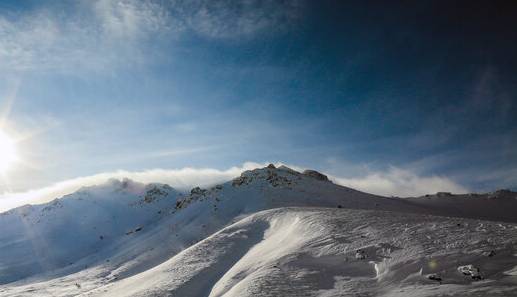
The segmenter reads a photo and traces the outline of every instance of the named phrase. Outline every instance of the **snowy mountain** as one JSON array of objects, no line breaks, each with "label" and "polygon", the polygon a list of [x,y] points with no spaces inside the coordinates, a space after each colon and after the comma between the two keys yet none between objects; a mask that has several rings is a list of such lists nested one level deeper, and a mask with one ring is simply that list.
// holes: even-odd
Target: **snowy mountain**
[{"label": "snowy mountain", "polygon": [[[120,245],[129,240],[130,236],[122,236],[136,231],[144,226],[152,226],[164,216],[163,210],[175,202],[179,193],[167,185],[155,184],[145,185],[126,180],[122,181],[110,180],[104,185],[80,189],[75,193],[42,205],[29,205],[14,209],[0,215],[0,225],[2,229],[0,236],[0,283],[12,282],[38,273],[54,271],[65,266],[67,271],[78,271],[95,261],[101,261],[112,252],[104,248],[113,245]],[[80,260],[88,257],[87,261]],[[98,253],[102,250],[103,254]]]},{"label": "snowy mountain", "polygon": [[[444,193],[423,197],[405,199],[376,196],[333,184],[326,176],[314,171],[297,172],[284,166],[277,168],[271,165],[264,168],[247,171],[232,181],[206,189],[195,188],[188,194],[183,194],[164,184],[143,185],[129,180],[112,180],[103,185],[86,188],[47,204],[21,207],[0,215],[0,251],[0,296],[7,296],[259,296],[341,296],[346,295],[427,296],[473,292],[479,295],[514,296],[517,292],[515,245],[517,241],[517,215],[510,211],[517,209],[516,192],[500,192],[482,195],[460,196]],[[478,265],[485,280],[475,282],[457,271],[457,265]],[[365,259],[355,259],[356,249],[366,254]],[[430,273],[443,280],[429,280]],[[481,218],[494,221],[474,220]]]}]

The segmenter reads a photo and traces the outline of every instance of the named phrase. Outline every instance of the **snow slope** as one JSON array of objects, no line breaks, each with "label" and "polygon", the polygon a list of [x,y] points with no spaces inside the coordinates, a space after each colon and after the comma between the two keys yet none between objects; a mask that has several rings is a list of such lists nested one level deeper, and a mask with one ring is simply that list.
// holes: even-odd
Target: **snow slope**
[{"label": "snow slope", "polygon": [[[161,265],[137,275],[87,293],[82,296],[238,296],[342,296],[348,294],[355,296],[435,296],[439,294],[466,296],[517,296],[517,277],[504,274],[517,266],[515,245],[517,241],[517,225],[475,220],[449,218],[408,214],[396,214],[391,212],[311,208],[282,208],[258,213],[239,221],[180,253]],[[458,272],[456,267],[472,263],[480,268],[486,280],[476,282]],[[364,261],[355,259],[354,254],[357,249],[365,250],[368,256]],[[432,273],[438,273],[442,279],[441,284],[426,277]],[[495,256],[487,256],[488,251],[495,251]]]},{"label": "snow slope", "polygon": [[[515,226],[510,224],[483,222],[475,228],[458,228],[458,236],[472,236],[458,239],[448,232],[449,226],[475,226],[468,220],[429,217],[423,213],[463,217],[476,217],[481,206],[469,207],[469,201],[461,201],[449,208],[450,198],[429,199],[425,197],[408,199],[380,197],[333,184],[322,175],[312,171],[299,173],[286,167],[267,167],[245,172],[234,180],[207,190],[196,188],[188,195],[184,195],[165,185],[144,185],[128,181],[111,181],[104,185],[83,189],[73,194],[45,205],[22,207],[0,215],[0,225],[5,231],[0,236],[0,296],[95,296],[105,294],[112,296],[197,296],[245,296],[263,281],[270,286],[260,296],[277,296],[273,287],[283,290],[280,280],[288,275],[296,285],[295,275],[312,275],[311,269],[320,269],[348,277],[343,269],[367,281],[353,281],[351,287],[332,289],[344,280],[334,281],[334,276],[315,277],[293,296],[331,296],[347,290],[373,290],[372,281],[378,284],[372,294],[390,294],[395,288],[388,290],[387,283],[380,282],[380,276],[372,277],[370,264],[343,264],[342,259],[351,253],[361,241],[370,245],[390,243],[390,237],[399,238],[393,246],[405,251],[418,251],[406,261],[419,264],[428,253],[439,253],[439,243],[445,241],[470,243],[472,238],[491,236],[492,243],[506,240],[502,256],[508,265],[495,265],[494,271],[512,269]],[[511,197],[504,203],[490,202],[491,210],[485,218],[497,219],[502,212],[506,221],[517,222],[517,214],[497,210],[516,206],[517,200]],[[280,264],[288,268],[290,274],[271,279]],[[458,247],[449,251],[451,256],[466,249],[458,243]],[[397,267],[398,283],[407,270]],[[490,242],[478,244],[478,250],[492,247]],[[420,238],[423,231],[430,232],[431,239]],[[429,230],[426,220],[435,220],[434,227]],[[420,279],[407,283],[420,288]],[[438,288],[465,286],[454,283]],[[370,235],[357,235],[365,230],[372,230]],[[292,263],[291,258],[299,254],[301,258]],[[497,277],[497,282],[505,282],[507,278]],[[463,279],[450,272],[457,282]],[[279,209],[256,214],[260,210]],[[349,228],[360,223],[361,229]],[[464,259],[464,255],[458,254],[458,259]],[[506,288],[498,283],[496,287]]]},{"label": "snow slope", "polygon": [[[130,237],[125,235],[145,225],[150,225],[163,217],[162,209],[174,204],[179,193],[167,185],[153,184],[147,186],[127,180],[122,181],[112,180],[101,186],[84,188],[73,194],[42,205],[29,205],[14,209],[0,215],[0,225],[2,229],[0,237],[0,283],[7,283],[40,273],[48,273],[66,267],[68,271],[78,271],[98,261],[104,261],[110,254],[122,252],[120,248],[110,251],[107,247],[123,245]],[[87,257],[88,261],[80,261]],[[100,254],[101,249],[104,253]]]}]

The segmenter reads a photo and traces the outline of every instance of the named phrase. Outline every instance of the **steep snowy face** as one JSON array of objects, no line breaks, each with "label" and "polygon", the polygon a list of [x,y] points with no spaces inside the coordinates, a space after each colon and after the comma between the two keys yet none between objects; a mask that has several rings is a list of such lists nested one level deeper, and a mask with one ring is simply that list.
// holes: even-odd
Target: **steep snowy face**
[{"label": "steep snowy face", "polygon": [[126,234],[160,219],[162,211],[173,206],[179,193],[167,185],[157,184],[144,185],[126,179],[121,181],[111,180],[102,185],[80,189],[75,193],[42,205],[29,205],[14,209],[0,215],[0,225],[2,229],[0,236],[0,283],[15,281],[28,276],[65,267],[78,270],[85,267],[77,263],[86,256],[91,256],[103,249],[124,239]]},{"label": "steep snowy face", "polygon": [[515,281],[517,225],[467,219],[439,217],[377,211],[311,208],[284,208],[260,212],[250,216],[222,230],[178,254],[167,261],[145,272],[84,294],[84,296],[130,296],[134,297],[153,296],[211,296],[241,297],[250,296],[444,296],[515,296],[517,292]]}]

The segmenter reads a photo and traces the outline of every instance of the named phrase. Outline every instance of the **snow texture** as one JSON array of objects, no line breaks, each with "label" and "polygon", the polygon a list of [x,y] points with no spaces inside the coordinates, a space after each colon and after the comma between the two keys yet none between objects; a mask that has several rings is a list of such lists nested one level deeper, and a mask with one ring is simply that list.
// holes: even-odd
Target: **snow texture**
[{"label": "snow texture", "polygon": [[[323,175],[312,170],[300,173],[285,167],[269,167],[247,171],[232,181],[207,189],[195,188],[189,193],[182,193],[164,184],[145,185],[127,180],[111,180],[102,185],[85,188],[44,205],[23,206],[0,215],[0,296],[353,296],[517,296],[517,211],[517,194],[506,190],[487,194],[456,195],[445,193],[407,199],[380,197],[333,184]],[[478,269],[480,279],[463,273],[457,267],[469,265]],[[365,257],[355,257],[358,252]]]}]

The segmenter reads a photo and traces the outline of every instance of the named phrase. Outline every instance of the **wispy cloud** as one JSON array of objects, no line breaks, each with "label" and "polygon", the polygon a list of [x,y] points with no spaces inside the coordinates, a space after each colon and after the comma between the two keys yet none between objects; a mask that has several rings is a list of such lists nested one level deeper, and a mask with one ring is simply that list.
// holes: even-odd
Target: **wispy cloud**
[{"label": "wispy cloud", "polygon": [[185,21],[186,27],[202,35],[214,38],[237,38],[250,35],[266,30],[281,31],[293,23],[300,17],[302,5],[301,1],[276,1],[272,0],[264,1],[255,0],[239,1],[213,1],[200,0],[196,1],[173,1],[177,15],[183,17]]},{"label": "wispy cloud", "polygon": [[296,1],[218,1],[198,0],[194,1],[110,0],[97,0],[61,3],[64,8],[51,6],[19,13],[13,17],[0,16],[0,70],[23,71],[42,71],[57,70],[75,73],[80,70],[89,70],[110,72],[120,66],[139,65],[152,57],[149,51],[157,49],[156,42],[179,40],[185,34],[196,34],[203,37],[214,38],[239,38],[252,35],[265,30],[269,32],[283,30],[300,15],[300,3]]},{"label": "wispy cloud", "polygon": [[504,188],[516,190],[517,188],[517,168],[507,167],[509,168],[505,168],[495,169],[486,173],[481,174],[477,176],[475,180],[479,183],[484,185],[488,184],[490,185],[497,184],[500,188]]},{"label": "wispy cloud", "polygon": [[0,196],[0,211],[27,204],[43,203],[62,196],[76,191],[82,187],[95,185],[104,183],[108,180],[113,178],[118,179],[128,178],[143,183],[151,183],[155,182],[168,184],[179,190],[186,190],[196,186],[204,187],[227,181],[239,175],[243,171],[265,166],[266,165],[252,162],[246,162],[242,166],[221,170],[210,168],[193,168],[171,169],[156,169],[134,172],[122,170],[97,174],[68,180],[56,183],[50,186],[21,193],[5,193]]},{"label": "wispy cloud", "polygon": [[[98,21],[99,26],[104,35],[118,39],[135,39],[150,34],[171,28],[168,12],[165,7],[156,2],[148,1],[140,1],[128,0],[124,1],[102,0],[98,0],[91,3],[94,14],[94,21]],[[180,24],[175,24],[176,29],[182,29]]]},{"label": "wispy cloud", "polygon": [[446,177],[440,176],[420,176],[410,171],[395,167],[390,167],[388,170],[383,172],[379,171],[370,173],[362,177],[352,178],[347,178],[333,177],[336,183],[370,193],[387,196],[398,196],[403,197],[418,196],[430,193],[435,193],[441,191],[446,191],[456,193],[468,193],[467,189]]},{"label": "wispy cloud", "polygon": [[109,70],[118,65],[124,65],[128,63],[138,63],[141,58],[141,43],[144,36],[163,30],[165,21],[160,9],[144,1],[86,1],[77,3],[65,9],[70,9],[72,13],[64,15],[56,9],[43,8],[28,12],[24,12],[10,18],[0,15],[0,69],[5,70],[11,70],[24,72],[37,70],[42,71],[51,71],[59,70],[73,73],[79,70]]},{"label": "wispy cloud", "polygon": [[[144,183],[150,183],[155,182],[166,183],[179,190],[187,190],[195,186],[205,187],[228,181],[239,175],[244,171],[266,166],[267,163],[246,162],[240,166],[236,166],[225,170],[210,168],[155,169],[135,172],[120,170],[67,180],[50,186],[21,193],[5,193],[0,196],[0,211],[30,203],[43,203],[73,192],[82,187],[101,184],[112,178],[120,179],[127,178]],[[467,189],[445,177],[434,176],[428,177],[419,176],[409,171],[393,167],[386,172],[374,172],[363,177],[351,178],[346,178],[334,176],[329,176],[335,183],[370,193],[388,196],[395,195],[404,197],[421,195],[441,191],[449,191],[457,193],[466,193]],[[303,167],[287,165],[295,170],[304,171]],[[274,163],[278,166],[283,163]]]}]

